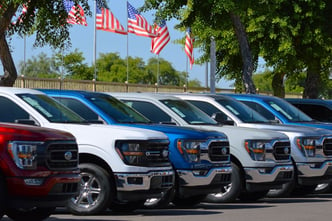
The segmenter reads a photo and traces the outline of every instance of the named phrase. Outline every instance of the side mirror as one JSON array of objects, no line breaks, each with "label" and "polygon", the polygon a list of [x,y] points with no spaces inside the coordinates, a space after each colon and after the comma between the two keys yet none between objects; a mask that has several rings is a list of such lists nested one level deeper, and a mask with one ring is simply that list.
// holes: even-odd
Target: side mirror
[{"label": "side mirror", "polygon": [[15,123],[22,124],[30,125],[37,126],[37,125],[34,120],[26,119],[17,119],[16,118]]},{"label": "side mirror", "polygon": [[213,114],[212,115],[211,117],[216,121],[221,124],[228,125],[234,125],[234,121],[229,119],[226,115],[220,112],[217,112]]}]

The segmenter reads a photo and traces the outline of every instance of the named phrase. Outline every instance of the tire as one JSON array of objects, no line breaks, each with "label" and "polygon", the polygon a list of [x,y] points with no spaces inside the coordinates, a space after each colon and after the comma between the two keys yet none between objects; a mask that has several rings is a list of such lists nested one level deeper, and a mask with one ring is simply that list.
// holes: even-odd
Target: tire
[{"label": "tire", "polygon": [[6,210],[6,215],[13,220],[18,221],[23,221],[30,220],[39,221],[43,220],[47,218],[55,211],[55,207],[45,208],[33,207],[35,208],[25,209],[11,208]]},{"label": "tire", "polygon": [[173,188],[171,189],[165,193],[165,195],[161,198],[159,198],[147,199],[144,204],[144,207],[150,209],[155,209],[166,208],[174,198],[176,190],[174,189],[176,188]]},{"label": "tire", "polygon": [[216,203],[221,203],[234,202],[242,191],[242,184],[243,180],[239,166],[234,163],[232,163],[232,167],[231,184],[222,187],[222,191],[219,193],[208,194],[206,198],[204,200],[205,202]]},{"label": "tire", "polygon": [[317,186],[317,184],[313,185],[299,185],[295,187],[292,193],[293,196],[302,196],[310,194],[312,194],[315,190]]},{"label": "tire", "polygon": [[3,217],[5,209],[6,198],[6,193],[7,193],[4,180],[1,174],[0,175],[0,197],[1,195],[0,200],[0,220]]},{"label": "tire", "polygon": [[198,204],[203,201],[206,197],[206,195],[198,195],[196,196],[189,197],[185,198],[181,198],[175,197],[174,198],[172,201],[173,204],[178,207],[187,208],[194,206]]},{"label": "tire", "polygon": [[106,210],[114,198],[115,187],[114,180],[113,176],[104,169],[96,164],[86,163],[79,164],[81,179],[79,195],[70,199],[68,205],[68,209],[72,214],[79,215],[92,215],[97,214]]},{"label": "tire", "polygon": [[126,213],[131,212],[137,209],[143,208],[146,201],[144,200],[140,200],[142,201],[128,202],[112,202],[110,207],[108,208],[110,209],[115,213]]},{"label": "tire", "polygon": [[323,184],[318,184],[315,189],[313,193],[317,194],[330,193],[332,192],[332,183],[321,183]]},{"label": "tire", "polygon": [[266,195],[266,197],[273,198],[278,198],[287,197],[291,196],[296,184],[294,179],[292,182],[286,183],[281,185],[283,186],[279,189],[270,189]]},{"label": "tire", "polygon": [[252,201],[256,201],[262,198],[264,198],[269,191],[270,190],[264,190],[264,191],[248,192],[244,192],[240,193],[239,197],[238,195],[239,200],[244,201],[248,201],[246,202]]}]

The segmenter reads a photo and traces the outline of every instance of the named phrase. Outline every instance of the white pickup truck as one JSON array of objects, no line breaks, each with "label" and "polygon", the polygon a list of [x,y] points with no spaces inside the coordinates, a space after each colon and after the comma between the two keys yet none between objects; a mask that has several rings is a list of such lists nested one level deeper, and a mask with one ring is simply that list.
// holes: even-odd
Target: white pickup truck
[{"label": "white pickup truck", "polygon": [[84,215],[96,214],[108,208],[114,210],[133,210],[143,205],[148,198],[160,198],[174,186],[174,172],[168,158],[169,141],[167,136],[163,133],[152,130],[122,126],[115,126],[96,124],[87,124],[76,114],[38,90],[4,87],[0,87],[0,122],[11,122],[35,125],[47,128],[58,129],[69,132],[75,136],[79,150],[79,165],[81,172],[81,182],[80,193],[69,201],[68,208],[73,214]]},{"label": "white pickup truck", "polygon": [[229,126],[221,126],[211,118],[193,105],[179,98],[162,94],[144,93],[110,93],[110,94],[126,103],[150,119],[152,122],[172,124],[197,128],[201,128],[219,131],[225,133],[229,139],[232,167],[232,183],[219,193],[215,194],[209,194],[206,200],[210,202],[230,202],[238,198],[242,200],[255,200],[264,197],[271,188],[281,188],[282,184],[292,182],[293,178],[293,166],[290,159],[290,143],[288,137],[281,133],[273,131]]},{"label": "white pickup truck", "polygon": [[246,105],[239,101],[228,96],[211,94],[177,94],[176,96],[189,102],[199,108],[217,121],[222,124],[227,124],[237,126],[272,130],[281,132],[287,135],[291,142],[291,154],[296,172],[294,182],[283,185],[282,189],[270,191],[268,195],[272,197],[283,197],[292,194],[308,194],[313,192],[317,184],[327,183],[331,182],[332,176],[332,131],[324,129],[301,126],[274,124]]}]

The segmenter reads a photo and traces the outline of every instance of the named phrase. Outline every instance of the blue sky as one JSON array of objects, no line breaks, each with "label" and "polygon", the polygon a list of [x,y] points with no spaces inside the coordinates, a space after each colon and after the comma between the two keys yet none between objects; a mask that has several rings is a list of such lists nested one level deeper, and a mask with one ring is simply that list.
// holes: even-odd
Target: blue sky
[{"label": "blue sky", "polygon": [[[150,38],[138,36],[129,33],[128,36],[115,33],[97,30],[96,39],[96,55],[98,59],[99,53],[118,53],[122,59],[128,55],[134,57],[138,57],[143,58],[145,62],[152,57],[158,57],[149,51],[151,42]],[[167,26],[170,34],[171,40],[160,53],[159,57],[164,59],[170,62],[177,71],[188,71],[190,81],[191,80],[196,79],[200,81],[202,86],[206,86],[206,69],[205,65],[193,65],[192,69],[189,68],[187,64],[187,57],[184,51],[184,45],[181,45],[173,43],[174,40],[182,38],[185,34],[174,29],[174,26],[178,23],[176,20],[167,21]],[[94,34],[94,21],[93,17],[87,17],[88,26],[74,25],[70,28],[70,36],[72,44],[72,48],[68,51],[65,54],[75,50],[76,48],[83,53],[86,59],[85,62],[89,64],[93,64]],[[108,0],[108,5],[110,9],[124,27],[127,28],[127,10],[126,6],[127,0]],[[11,42],[12,50],[12,55],[17,68],[19,63],[24,60],[24,40],[18,36],[14,36]],[[26,60],[43,52],[50,56],[54,53],[49,47],[39,48],[33,48],[34,36],[26,37],[26,51],[25,49]],[[222,80],[216,83],[216,88],[228,88],[232,87],[232,82]],[[129,0],[130,4],[137,9],[143,5],[144,1],[142,0]],[[150,22],[148,23],[153,24],[154,16],[152,12],[142,13],[142,15]],[[199,49],[194,49],[194,57],[198,58],[201,55]],[[0,63],[0,75],[4,74]],[[93,0],[88,1],[93,9]],[[210,85],[209,78],[208,79],[208,85]]]}]

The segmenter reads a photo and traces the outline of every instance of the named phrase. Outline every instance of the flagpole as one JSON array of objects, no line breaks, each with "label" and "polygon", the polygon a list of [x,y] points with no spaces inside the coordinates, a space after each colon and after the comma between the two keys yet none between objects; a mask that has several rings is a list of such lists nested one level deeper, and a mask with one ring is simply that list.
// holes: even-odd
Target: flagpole
[{"label": "flagpole", "polygon": [[[128,85],[129,81],[129,56],[128,58],[129,54],[128,50],[129,46],[129,32],[127,35],[127,43],[126,48],[127,46],[126,50],[127,56],[127,73],[126,82]],[[127,32],[128,30],[128,1],[126,7],[127,11],[126,9],[127,13],[126,11],[127,19]]]},{"label": "flagpole", "polygon": [[157,86],[159,86],[159,74],[160,70],[159,61],[159,52],[158,54],[157,57],[158,55],[157,60]]},{"label": "flagpole", "polygon": [[93,57],[94,73],[94,78],[95,82],[97,80],[96,65],[96,11],[97,3],[96,1],[98,0],[94,0],[94,35],[93,42],[94,40],[93,45]]}]

